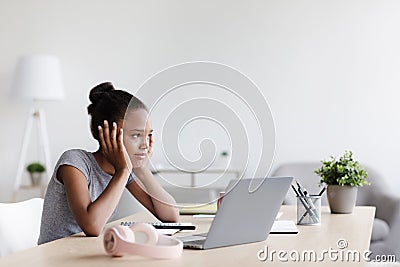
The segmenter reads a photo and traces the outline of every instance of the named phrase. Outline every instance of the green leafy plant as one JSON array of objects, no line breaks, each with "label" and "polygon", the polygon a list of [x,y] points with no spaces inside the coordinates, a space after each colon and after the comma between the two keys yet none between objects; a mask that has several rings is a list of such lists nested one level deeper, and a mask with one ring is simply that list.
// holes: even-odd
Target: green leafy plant
[{"label": "green leafy plant", "polygon": [[315,170],[315,173],[321,177],[320,184],[324,183],[328,185],[339,185],[343,186],[345,185],[356,186],[356,187],[370,184],[367,180],[367,171],[362,168],[357,161],[353,159],[353,153],[350,151],[345,151],[345,154],[337,160],[335,157],[331,156],[331,160],[321,161],[323,165],[318,169]]},{"label": "green leafy plant", "polygon": [[224,157],[228,157],[229,156],[229,152],[225,150],[221,152],[221,156]]},{"label": "green leafy plant", "polygon": [[41,173],[45,171],[46,170],[44,166],[40,163],[36,162],[32,162],[34,163],[31,163],[27,166],[26,170],[30,173]]}]

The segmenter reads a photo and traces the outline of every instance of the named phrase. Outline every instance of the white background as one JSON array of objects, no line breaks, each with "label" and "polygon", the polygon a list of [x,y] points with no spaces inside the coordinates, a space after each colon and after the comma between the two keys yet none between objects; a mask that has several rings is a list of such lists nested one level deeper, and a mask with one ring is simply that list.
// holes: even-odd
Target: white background
[{"label": "white background", "polygon": [[[113,81],[116,86],[134,92],[150,76],[171,65],[196,60],[214,61],[234,67],[248,76],[258,85],[270,104],[276,123],[276,152],[274,166],[291,161],[314,161],[341,154],[349,148],[361,163],[370,165],[382,173],[394,192],[400,193],[399,167],[400,131],[399,117],[400,59],[400,1],[364,0],[309,1],[291,0],[257,1],[144,1],[119,0],[61,1],[50,0],[44,1],[0,0],[0,170],[0,201],[9,201],[14,180],[26,121],[31,102],[10,97],[14,69],[20,56],[28,54],[53,54],[60,58],[63,73],[66,97],[64,101],[39,103],[46,111],[53,164],[63,151],[70,148],[96,149],[97,145],[90,135],[86,110],[89,89],[103,80]],[[30,159],[36,158],[31,152]]]}]

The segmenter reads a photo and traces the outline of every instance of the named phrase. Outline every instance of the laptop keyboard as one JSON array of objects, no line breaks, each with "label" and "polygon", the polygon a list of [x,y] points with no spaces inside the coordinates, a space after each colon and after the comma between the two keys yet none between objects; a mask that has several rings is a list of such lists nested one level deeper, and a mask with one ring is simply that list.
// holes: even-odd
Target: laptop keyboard
[{"label": "laptop keyboard", "polygon": [[198,245],[204,244],[205,240],[206,239],[201,239],[203,240],[194,240],[185,242],[185,244],[189,244]]},{"label": "laptop keyboard", "polygon": [[200,239],[202,240],[195,240],[184,242],[184,247],[191,248],[202,248],[203,244],[204,246],[205,239]]},{"label": "laptop keyboard", "polygon": [[203,234],[198,234],[194,235],[182,236],[177,237],[177,239],[178,239],[185,243],[188,242],[200,240],[204,240],[203,241],[206,239],[207,233]]}]

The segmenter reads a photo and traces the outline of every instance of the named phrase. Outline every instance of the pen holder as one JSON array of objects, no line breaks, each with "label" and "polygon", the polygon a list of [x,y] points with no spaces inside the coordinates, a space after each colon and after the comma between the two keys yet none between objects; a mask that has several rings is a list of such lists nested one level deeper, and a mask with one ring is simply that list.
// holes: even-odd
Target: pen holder
[{"label": "pen holder", "polygon": [[315,195],[311,195],[309,196],[298,196],[297,199],[297,224],[300,225],[319,225],[321,222],[321,196]]}]

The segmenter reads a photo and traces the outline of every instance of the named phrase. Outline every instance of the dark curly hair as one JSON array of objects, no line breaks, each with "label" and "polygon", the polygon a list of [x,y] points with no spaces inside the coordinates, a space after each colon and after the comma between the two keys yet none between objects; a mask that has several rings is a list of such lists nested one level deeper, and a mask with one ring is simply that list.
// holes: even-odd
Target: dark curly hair
[{"label": "dark curly hair", "polygon": [[90,124],[92,135],[96,140],[99,140],[99,136],[98,127],[99,125],[103,126],[104,119],[106,120],[111,124],[113,122],[118,122],[124,119],[125,114],[128,108],[131,110],[139,109],[143,109],[147,110],[147,108],[143,102],[131,94],[125,91],[115,89],[111,82],[104,82],[91,89],[89,95],[89,99],[91,102],[87,108],[88,113],[91,117],[91,122]]}]

